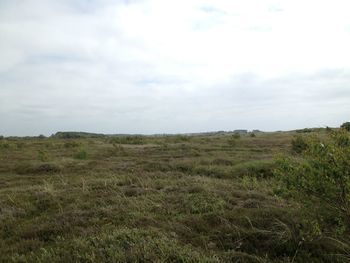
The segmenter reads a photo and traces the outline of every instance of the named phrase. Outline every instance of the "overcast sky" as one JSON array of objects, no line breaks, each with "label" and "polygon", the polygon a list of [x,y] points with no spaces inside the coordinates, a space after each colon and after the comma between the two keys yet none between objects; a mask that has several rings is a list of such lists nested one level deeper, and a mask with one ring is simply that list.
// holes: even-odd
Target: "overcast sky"
[{"label": "overcast sky", "polygon": [[179,0],[174,1],[166,0],[0,0],[0,135],[49,135],[57,131],[84,131],[108,133],[173,133],[239,129],[284,130],[306,127],[338,126],[350,118],[350,1],[346,0]]}]

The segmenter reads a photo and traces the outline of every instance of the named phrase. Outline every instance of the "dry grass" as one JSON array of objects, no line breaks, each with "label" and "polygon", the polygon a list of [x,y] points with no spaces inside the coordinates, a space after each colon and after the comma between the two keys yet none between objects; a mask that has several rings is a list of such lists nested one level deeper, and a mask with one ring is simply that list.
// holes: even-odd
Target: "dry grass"
[{"label": "dry grass", "polygon": [[2,262],[302,262],[343,262],[344,257],[326,256],[341,254],[344,246],[335,247],[316,239],[304,242],[300,229],[305,216],[300,209],[300,205],[275,195],[276,182],[273,177],[274,156],[280,153],[290,153],[291,133],[257,133],[256,137],[246,136],[232,139],[232,135],[203,136],[139,137],[110,140],[105,138],[61,139],[57,138],[1,140],[0,152],[0,258]]}]

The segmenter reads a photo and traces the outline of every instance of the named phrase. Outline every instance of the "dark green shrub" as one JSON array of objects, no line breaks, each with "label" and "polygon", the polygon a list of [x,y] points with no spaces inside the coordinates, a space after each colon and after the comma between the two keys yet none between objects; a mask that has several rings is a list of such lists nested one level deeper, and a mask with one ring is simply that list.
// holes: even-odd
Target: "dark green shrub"
[{"label": "dark green shrub", "polygon": [[10,148],[10,144],[5,141],[1,141],[3,142],[0,142],[0,150],[1,148],[4,149],[9,149]]},{"label": "dark green shrub", "polygon": [[344,130],[340,130],[331,133],[327,139],[311,138],[305,141],[307,147],[302,153],[302,158],[297,158],[284,157],[278,160],[277,165],[276,173],[283,183],[284,186],[294,195],[301,198],[302,202],[315,202],[315,198],[322,206],[326,206],[329,209],[333,209],[339,213],[347,226],[350,227],[350,135]]},{"label": "dark green shrub", "polygon": [[299,136],[294,137],[291,143],[293,152],[300,154],[301,153],[305,150],[306,150],[308,145],[303,137],[299,135]]},{"label": "dark green shrub", "polygon": [[238,133],[234,133],[232,136],[233,139],[240,139],[241,135]]},{"label": "dark green shrub", "polygon": [[350,122],[347,122],[343,123],[340,127],[348,131],[350,131]]}]

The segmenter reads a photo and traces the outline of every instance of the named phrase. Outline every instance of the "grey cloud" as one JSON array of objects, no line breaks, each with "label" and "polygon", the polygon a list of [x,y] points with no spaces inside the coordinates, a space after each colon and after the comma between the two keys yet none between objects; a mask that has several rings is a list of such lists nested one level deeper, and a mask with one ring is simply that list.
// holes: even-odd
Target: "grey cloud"
[{"label": "grey cloud", "polygon": [[350,71],[331,69],[333,70],[324,70],[310,74],[291,74],[282,76],[278,78],[274,78],[266,80],[262,79],[254,75],[245,75],[242,77],[233,81],[233,86],[239,86],[239,88],[234,90],[241,90],[240,99],[243,102],[245,98],[250,101],[261,100],[261,99],[270,101],[276,99],[281,102],[288,103],[286,102],[294,103],[297,101],[312,103],[316,103],[320,101],[338,101],[346,99],[350,99],[350,89],[347,88],[347,84],[350,79]]},{"label": "grey cloud", "polygon": [[[314,126],[336,125],[346,119],[346,113],[350,108],[349,104],[350,98],[350,91],[347,84],[350,80],[350,71],[345,72],[342,70],[337,71],[331,70],[327,74],[323,71],[308,75],[304,74],[294,74],[272,79],[263,79],[253,74],[245,74],[233,77],[230,82],[211,90],[200,100],[205,101],[209,104],[208,111],[217,111],[216,116],[220,116],[229,123],[232,120],[239,120],[238,123],[246,123],[246,127],[253,128],[260,125],[260,128],[270,130],[282,128],[287,129],[292,129],[293,127]],[[338,85],[333,85],[335,81]]]},{"label": "grey cloud", "polygon": [[[232,73],[228,80],[218,80],[208,83],[201,79],[207,77],[196,72],[202,66],[190,61],[175,61],[159,53],[140,39],[128,36],[114,12],[121,6],[139,2],[137,1],[91,1],[12,1],[0,1],[0,56],[5,59],[0,60],[0,134],[9,135],[27,135],[50,134],[60,130],[80,130],[109,133],[143,133],[188,132],[244,128],[270,130],[289,129],[308,126],[337,125],[348,117],[350,96],[350,73],[349,69],[330,69],[312,73],[286,74],[271,78],[265,78],[254,72],[242,74]],[[210,6],[204,8],[203,12],[212,19],[207,22],[206,18],[196,19],[201,30],[221,22],[220,11]]]}]

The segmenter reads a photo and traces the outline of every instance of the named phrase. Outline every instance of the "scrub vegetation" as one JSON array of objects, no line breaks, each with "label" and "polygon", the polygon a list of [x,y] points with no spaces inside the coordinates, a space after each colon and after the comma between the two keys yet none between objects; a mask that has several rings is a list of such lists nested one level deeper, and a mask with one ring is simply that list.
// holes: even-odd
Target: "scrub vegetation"
[{"label": "scrub vegetation", "polygon": [[290,132],[233,134],[227,133],[168,136],[109,136],[98,134],[60,132],[50,137],[22,138],[0,138],[0,262],[350,262],[350,134],[345,129],[307,129]]}]

